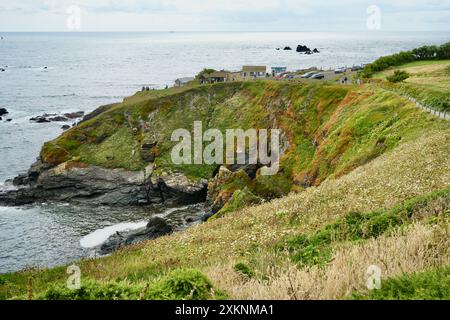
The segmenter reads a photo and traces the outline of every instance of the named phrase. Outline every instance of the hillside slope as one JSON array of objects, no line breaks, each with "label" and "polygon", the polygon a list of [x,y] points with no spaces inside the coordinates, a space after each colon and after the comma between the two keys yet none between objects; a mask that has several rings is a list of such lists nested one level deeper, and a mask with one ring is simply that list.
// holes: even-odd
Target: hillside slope
[{"label": "hillside slope", "polygon": [[[394,288],[405,272],[415,274],[405,278],[417,292],[425,292],[427,282],[419,279],[445,279],[450,261],[449,225],[450,195],[450,124],[424,112],[402,96],[374,85],[362,86],[331,85],[320,83],[248,82],[139,93],[119,104],[104,108],[102,112],[44,146],[42,156],[44,163],[53,166],[64,164],[66,171],[81,165],[140,170],[147,165],[140,152],[144,143],[154,145],[154,174],[179,171],[193,181],[210,179],[210,201],[226,206],[220,216],[182,232],[124,249],[104,258],[78,262],[82,272],[82,290],[70,291],[64,287],[67,275],[64,267],[40,270],[30,270],[0,276],[0,298],[75,299],[140,299],[212,299],[225,297],[235,299],[319,299],[372,298],[366,287],[368,267],[375,265],[381,269],[383,281],[389,278],[389,288]],[[217,167],[173,166],[167,155],[173,145],[168,138],[172,130],[180,127],[192,130],[193,121],[202,119],[205,127],[229,128],[282,127],[287,148],[281,162],[281,171],[275,177],[249,176],[241,170],[228,174],[221,183],[213,184]],[[263,199],[261,204],[249,206],[241,195],[248,193]],[[150,116],[152,126],[146,130],[139,123]],[[434,298],[446,298],[439,287],[432,294]],[[386,293],[413,298],[397,290]],[[186,291],[176,289],[173,283],[182,283]]]},{"label": "hillside slope", "polygon": [[[25,199],[42,197],[55,200],[86,199],[106,204],[144,203],[155,198],[145,199],[146,179],[150,178],[152,186],[164,181],[168,189],[195,190],[198,194],[186,194],[183,198],[199,199],[202,189],[208,184],[208,200],[214,214],[225,206],[226,211],[240,207],[251,199],[270,200],[317,185],[331,177],[339,177],[370,161],[401,143],[422,135],[426,131],[446,126],[415,110],[410,102],[395,94],[373,86],[349,86],[315,83],[262,81],[201,86],[190,88],[176,88],[160,91],[140,92],[121,103],[101,108],[87,119],[58,138],[44,145],[38,172],[31,172],[37,182],[38,190]],[[171,158],[171,151],[175,144],[170,138],[173,131],[180,128],[193,132],[194,121],[202,121],[204,131],[210,128],[222,130],[237,128],[244,129],[278,128],[282,130],[281,145],[284,152],[280,162],[280,171],[274,176],[263,176],[256,172],[243,171],[238,167],[227,166],[233,172],[223,171],[213,179],[219,171],[219,165],[174,165]],[[114,202],[117,198],[117,190],[107,190],[112,196],[108,197],[98,181],[92,180],[85,181],[86,177],[98,176],[109,184],[114,183],[104,170],[119,169],[124,171],[116,181],[139,180],[138,187],[131,190],[128,185],[118,187],[121,194],[127,194],[127,198],[120,202]],[[64,185],[64,193],[55,193],[58,183]],[[80,185],[91,187],[79,190]],[[140,176],[131,172],[143,172]],[[172,197],[169,192],[164,198]],[[240,190],[246,192],[234,194]]]}]

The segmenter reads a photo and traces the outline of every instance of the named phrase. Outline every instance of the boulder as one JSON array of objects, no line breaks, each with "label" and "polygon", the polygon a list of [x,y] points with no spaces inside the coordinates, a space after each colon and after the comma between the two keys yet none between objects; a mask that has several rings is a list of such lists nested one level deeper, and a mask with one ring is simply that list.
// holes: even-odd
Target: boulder
[{"label": "boulder", "polygon": [[9,113],[7,109],[5,108],[0,108],[0,116],[1,116],[5,115]]},{"label": "boulder", "polygon": [[76,111],[78,112],[66,113],[65,112],[64,116],[69,119],[73,119],[82,118],[84,115],[85,114],[84,111]]},{"label": "boulder", "polygon": [[60,128],[63,130],[67,130],[71,128],[71,126],[69,125],[64,125]]},{"label": "boulder", "polygon": [[79,118],[83,117],[84,113],[83,111],[77,111],[79,112],[67,113],[63,114],[65,115],[56,114],[52,114],[44,113],[43,115],[30,118],[30,121],[33,121],[38,123],[59,122],[65,122],[70,120]]},{"label": "boulder", "polygon": [[300,53],[304,53],[309,54],[312,52],[310,48],[309,48],[305,45],[298,45],[296,51]]},{"label": "boulder", "polygon": [[143,143],[140,153],[142,160],[149,163],[153,163],[155,160],[154,148],[157,144],[157,142],[146,142],[148,143]]},{"label": "boulder", "polygon": [[33,121],[37,123],[45,123],[52,122],[49,119],[44,116],[38,116],[30,118],[30,121]]},{"label": "boulder", "polygon": [[283,50],[287,51],[292,50],[292,48],[288,46],[286,46],[286,48],[285,46]]},{"label": "boulder", "polygon": [[314,48],[313,53],[320,53],[320,51],[316,48]]},{"label": "boulder", "polygon": [[53,117],[48,119],[49,121],[58,122],[63,122],[68,121],[68,118],[67,118],[63,116],[55,116],[57,117]]},{"label": "boulder", "polygon": [[155,239],[162,236],[166,235],[171,234],[174,230],[172,226],[168,224],[166,220],[160,217],[151,218],[146,227],[140,229],[127,232],[117,233],[110,237],[106,242],[101,245],[100,249],[100,253],[103,255],[109,254],[121,248],[122,247],[138,243],[143,241]]}]

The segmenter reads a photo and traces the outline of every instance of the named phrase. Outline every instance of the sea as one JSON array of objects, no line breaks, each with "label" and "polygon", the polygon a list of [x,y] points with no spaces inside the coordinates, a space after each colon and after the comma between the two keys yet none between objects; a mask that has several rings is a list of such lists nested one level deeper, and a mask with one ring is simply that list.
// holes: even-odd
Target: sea
[{"label": "sea", "polygon": [[[0,106],[10,111],[0,122],[0,185],[6,180],[25,172],[35,160],[43,143],[53,139],[62,133],[61,123],[34,123],[28,119],[47,113],[61,113],[79,111],[89,112],[102,105],[120,101],[146,86],[157,89],[172,86],[176,78],[193,76],[205,68],[224,69],[233,71],[240,70],[243,65],[265,65],[269,67],[287,67],[289,71],[315,67],[327,69],[369,63],[379,57],[423,45],[440,44],[450,41],[450,34],[443,32],[380,32],[376,31],[364,33],[306,32],[153,32],[131,33],[4,33],[0,32],[0,65],[5,71],[0,73]],[[141,227],[153,214],[164,214],[166,208],[132,208],[125,210],[120,208],[75,206],[64,204],[40,203],[32,206],[16,207],[0,207],[0,273],[7,273],[29,268],[40,268],[69,264],[75,261],[95,254],[92,247],[99,244],[116,231]],[[311,55],[298,54],[294,49],[300,44],[319,49],[320,53]],[[293,50],[275,50],[289,45]]]}]

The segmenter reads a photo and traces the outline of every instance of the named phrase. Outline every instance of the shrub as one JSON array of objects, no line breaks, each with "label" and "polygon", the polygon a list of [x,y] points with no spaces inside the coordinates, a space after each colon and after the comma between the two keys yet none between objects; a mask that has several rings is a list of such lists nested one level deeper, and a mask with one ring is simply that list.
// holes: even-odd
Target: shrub
[{"label": "shrub", "polygon": [[360,70],[359,76],[362,78],[367,78],[371,77],[375,73],[387,69],[390,67],[397,66],[407,63],[421,60],[436,59],[450,59],[450,41],[440,46],[423,46],[409,51],[397,53],[389,56],[382,57],[371,63],[365,66],[361,72]]},{"label": "shrub", "polygon": [[[113,282],[99,282],[91,280],[87,280],[83,281],[80,289],[72,290],[67,288],[66,284],[61,284],[55,285],[42,294],[38,295],[36,299],[45,300],[136,300],[140,299],[161,300],[204,300],[213,298],[212,293],[212,285],[208,278],[199,271],[192,269],[176,269],[152,283],[145,285],[143,283],[133,284],[127,281]],[[219,291],[219,296],[224,296]]]},{"label": "shrub", "polygon": [[409,74],[405,71],[397,70],[395,70],[393,75],[387,77],[387,80],[390,82],[395,83],[402,82],[407,79],[409,78]]},{"label": "shrub", "polygon": [[255,276],[255,272],[246,264],[242,262],[239,262],[233,266],[234,271],[235,271],[248,277],[248,278],[252,278]]},{"label": "shrub", "polygon": [[350,298],[360,300],[364,299],[377,300],[440,300],[438,299],[446,300],[450,299],[450,267],[418,273],[410,274],[405,274],[399,277],[393,278],[389,278],[382,282],[382,286],[380,290],[374,290],[368,293],[354,293]]},{"label": "shrub", "polygon": [[65,285],[57,285],[53,286],[45,292],[37,297],[38,300],[135,300],[139,298],[140,293],[143,289],[143,287],[138,285],[132,285],[126,282],[119,282],[115,283],[111,282],[105,283],[101,283],[90,280],[83,281],[80,289],[71,290]]},{"label": "shrub", "polygon": [[194,269],[178,269],[170,272],[152,285],[149,289],[146,298],[153,300],[205,300],[213,298],[212,293],[212,285],[208,278],[199,271]]}]

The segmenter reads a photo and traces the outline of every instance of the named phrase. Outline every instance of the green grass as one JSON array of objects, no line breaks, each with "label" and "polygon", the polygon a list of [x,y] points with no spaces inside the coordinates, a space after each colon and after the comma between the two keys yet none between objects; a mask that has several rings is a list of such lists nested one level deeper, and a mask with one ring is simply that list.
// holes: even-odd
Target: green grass
[{"label": "green grass", "polygon": [[[45,145],[42,150],[43,160],[54,166],[67,161],[75,163],[140,171],[144,164],[136,151],[142,144],[156,142],[156,173],[179,170],[192,179],[211,178],[215,166],[174,166],[170,161],[169,152],[174,144],[169,139],[174,128],[192,130],[193,120],[202,120],[205,128],[269,128],[274,125],[282,129],[288,148],[281,161],[280,171],[276,176],[251,179],[244,172],[233,173],[218,185],[217,195],[223,196],[230,209],[222,217],[173,235],[121,250],[108,257],[79,262],[88,293],[99,298],[118,291],[118,298],[139,298],[144,290],[162,298],[179,297],[177,293],[167,290],[167,276],[171,270],[194,268],[205,274],[221,273],[229,269],[240,274],[248,274],[264,275],[268,267],[282,269],[294,259],[298,266],[327,266],[340,245],[356,246],[378,237],[389,237],[392,230],[409,226],[416,220],[429,224],[446,222],[441,213],[448,200],[448,190],[436,191],[448,187],[448,123],[420,111],[411,103],[399,95],[375,86],[345,86],[316,83],[309,84],[265,81],[201,86],[138,93],[121,103],[105,107],[101,113]],[[30,288],[35,298],[44,295],[52,288],[59,294],[68,278],[64,267],[45,269],[32,269],[0,276],[0,299],[19,297],[26,298]],[[291,253],[287,261],[266,259],[277,245]],[[138,123],[151,116],[150,128],[142,129]],[[213,292],[207,298],[220,298],[220,288],[213,286]],[[256,198],[271,200],[255,206]],[[427,95],[433,95],[429,89],[419,88]],[[202,287],[209,288],[208,282],[203,281]],[[243,278],[243,285],[252,281]],[[207,271],[216,266],[219,271]]]},{"label": "green grass", "polygon": [[65,285],[54,285],[44,292],[33,298],[40,300],[206,300],[214,298],[220,298],[224,295],[219,292],[216,294],[210,281],[207,277],[197,270],[191,269],[178,269],[170,272],[166,275],[150,283],[131,283],[128,281],[100,282],[92,280],[83,280],[79,289],[70,289]]},{"label": "green grass", "polygon": [[429,194],[411,199],[389,210],[366,213],[354,212],[350,213],[343,218],[325,226],[311,235],[298,235],[285,239],[275,246],[279,250],[285,250],[289,252],[292,261],[302,266],[311,266],[316,265],[323,266],[327,264],[332,256],[333,246],[339,242],[356,242],[367,239],[376,238],[400,227],[404,227],[417,220],[437,221],[435,219],[448,220],[450,216],[429,215],[425,217],[419,215],[422,211],[431,212],[444,212],[450,209],[450,187],[445,189],[433,192]]},{"label": "green grass", "polygon": [[431,270],[419,273],[406,274],[394,278],[382,279],[381,289],[368,292],[358,293],[354,293],[351,297],[352,299],[363,300],[450,300],[450,267]]}]

